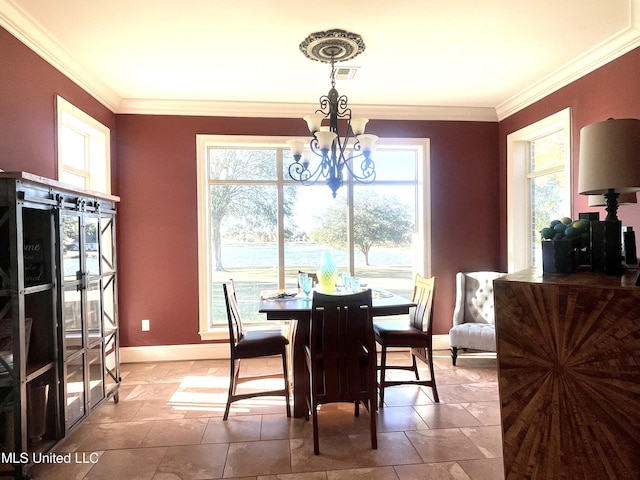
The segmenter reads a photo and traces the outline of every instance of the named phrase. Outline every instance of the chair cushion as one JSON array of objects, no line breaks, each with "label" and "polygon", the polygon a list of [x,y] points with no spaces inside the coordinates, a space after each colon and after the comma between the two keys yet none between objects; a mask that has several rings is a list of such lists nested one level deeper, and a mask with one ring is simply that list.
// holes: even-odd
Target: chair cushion
[{"label": "chair cushion", "polygon": [[389,346],[411,346],[415,347],[428,346],[428,336],[422,331],[410,325],[397,322],[374,322],[374,331],[377,342]]},{"label": "chair cushion", "polygon": [[253,330],[249,331],[245,331],[243,336],[237,344],[234,350],[234,354],[236,358],[251,358],[263,356],[278,355],[282,353],[283,349],[289,342],[287,338],[281,331],[275,330]]},{"label": "chair cushion", "polygon": [[496,345],[495,328],[494,324],[478,323],[465,323],[453,327],[449,333],[451,347],[474,349],[472,350],[496,351]]}]

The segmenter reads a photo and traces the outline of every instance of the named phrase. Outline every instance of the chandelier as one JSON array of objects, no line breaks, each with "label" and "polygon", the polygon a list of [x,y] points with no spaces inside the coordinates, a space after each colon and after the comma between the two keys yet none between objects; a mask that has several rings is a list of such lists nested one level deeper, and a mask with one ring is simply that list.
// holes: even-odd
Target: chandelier
[{"label": "chandelier", "polygon": [[[289,174],[292,179],[306,185],[313,184],[322,178],[331,189],[334,199],[343,182],[344,167],[348,170],[350,177],[361,183],[372,183],[376,176],[375,165],[371,158],[371,153],[378,136],[365,134],[366,118],[353,118],[345,95],[340,96],[335,87],[336,63],[352,59],[365,50],[365,46],[360,35],[337,29],[321,32],[316,32],[307,37],[300,45],[300,50],[309,59],[331,64],[331,88],[328,94],[320,97],[319,101],[320,107],[313,114],[303,117],[312,136],[307,155],[319,156],[319,162],[311,162],[305,154],[307,140],[299,139],[292,139],[286,142],[290,145],[294,161],[289,168]],[[341,139],[339,126],[346,126],[346,132]],[[324,119],[328,119],[328,125],[322,125]]]}]

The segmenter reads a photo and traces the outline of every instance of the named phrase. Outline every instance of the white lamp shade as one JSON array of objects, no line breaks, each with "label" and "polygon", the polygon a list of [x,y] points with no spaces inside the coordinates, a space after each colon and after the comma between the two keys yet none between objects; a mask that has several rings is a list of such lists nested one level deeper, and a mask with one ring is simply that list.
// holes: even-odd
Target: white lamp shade
[{"label": "white lamp shade", "polygon": [[337,134],[333,132],[327,131],[317,131],[315,134],[318,141],[319,147],[322,150],[326,150],[330,149],[334,140],[337,136]]},{"label": "white lamp shade", "polygon": [[292,154],[295,155],[302,155],[306,142],[305,140],[299,139],[291,139],[286,142],[290,146]]},{"label": "white lamp shade", "polygon": [[611,119],[583,127],[580,133],[580,154],[578,190],[580,194],[594,195],[606,193],[610,190],[620,193],[640,191],[640,119]]},{"label": "white lamp shade", "polygon": [[364,134],[356,136],[360,144],[361,150],[364,152],[369,152],[373,150],[375,143],[378,140],[378,136],[369,134]]},{"label": "white lamp shade", "polygon": [[312,114],[304,116],[303,118],[306,122],[308,126],[309,130],[312,134],[320,130],[321,123],[324,118],[324,115],[320,113],[315,113],[317,114]]},{"label": "white lamp shade", "polygon": [[366,118],[352,118],[349,123],[350,123],[353,134],[357,136],[365,133],[365,127],[369,120]]},{"label": "white lamp shade", "polygon": [[[627,193],[621,193],[617,199],[618,205],[634,204],[637,203],[637,196],[636,192],[631,192]],[[588,205],[591,207],[606,206],[606,200],[603,195],[589,195],[588,200]]]}]

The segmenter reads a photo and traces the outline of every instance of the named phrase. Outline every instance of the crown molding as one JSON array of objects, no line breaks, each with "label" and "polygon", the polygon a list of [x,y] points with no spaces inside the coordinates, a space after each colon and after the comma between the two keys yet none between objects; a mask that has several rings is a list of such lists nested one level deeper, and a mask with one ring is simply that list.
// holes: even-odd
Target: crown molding
[{"label": "crown molding", "polygon": [[83,89],[106,107],[115,112],[121,100],[118,94],[113,90],[98,77],[81,66],[55,38],[34,19],[11,0],[0,0],[0,25],[38,55]]},{"label": "crown molding", "polygon": [[[114,113],[170,115],[189,115],[282,118],[299,118],[318,107],[314,104],[275,103],[267,102],[232,102],[195,100],[123,99],[97,76],[80,65],[56,39],[12,0],[0,0],[0,25],[49,63]],[[474,121],[500,121],[635,48],[640,46],[640,0],[629,0],[630,15],[628,28],[613,36],[539,81],[495,107],[470,107],[379,105],[352,105],[358,114],[373,119],[407,120]]]},{"label": "crown molding", "polygon": [[640,0],[630,0],[630,10],[629,27],[597,45],[593,48],[542,79],[526,89],[497,106],[496,111],[498,122],[549,95],[563,87],[627,53],[640,45]]},{"label": "crown molding", "polygon": [[[235,102],[183,100],[123,99],[117,113],[129,114],[172,115],[277,118],[300,118],[318,108],[318,104],[296,103],[252,102]],[[491,108],[467,107],[419,106],[357,105],[351,105],[352,110],[361,116],[371,119],[398,120],[484,121],[497,121],[495,109]]]}]

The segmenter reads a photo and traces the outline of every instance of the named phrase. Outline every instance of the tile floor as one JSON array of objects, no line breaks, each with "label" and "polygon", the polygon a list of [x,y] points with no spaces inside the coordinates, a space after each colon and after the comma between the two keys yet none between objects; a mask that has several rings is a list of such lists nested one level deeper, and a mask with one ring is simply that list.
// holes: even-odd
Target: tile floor
[{"label": "tile floor", "polygon": [[[73,453],[72,462],[52,465],[39,464],[31,471],[35,480],[197,480],[220,479],[273,480],[340,480],[344,479],[393,480],[433,479],[438,480],[503,480],[496,360],[490,356],[464,356],[452,367],[448,351],[436,352],[435,362],[440,404],[433,403],[431,389],[411,386],[391,387],[385,392],[385,405],[378,413],[378,450],[370,450],[368,412],[354,418],[352,405],[338,404],[323,407],[319,414],[321,455],[314,457],[311,422],[286,417],[283,398],[261,398],[235,403],[228,422],[222,422],[228,384],[228,362],[221,360],[123,364],[119,404],[111,400],[103,405],[55,450],[60,454]],[[259,374],[271,368],[276,371],[281,364],[275,361],[245,363],[247,369]],[[409,358],[407,353],[392,353],[396,357]],[[409,373],[397,371],[393,375],[401,376]]]}]

